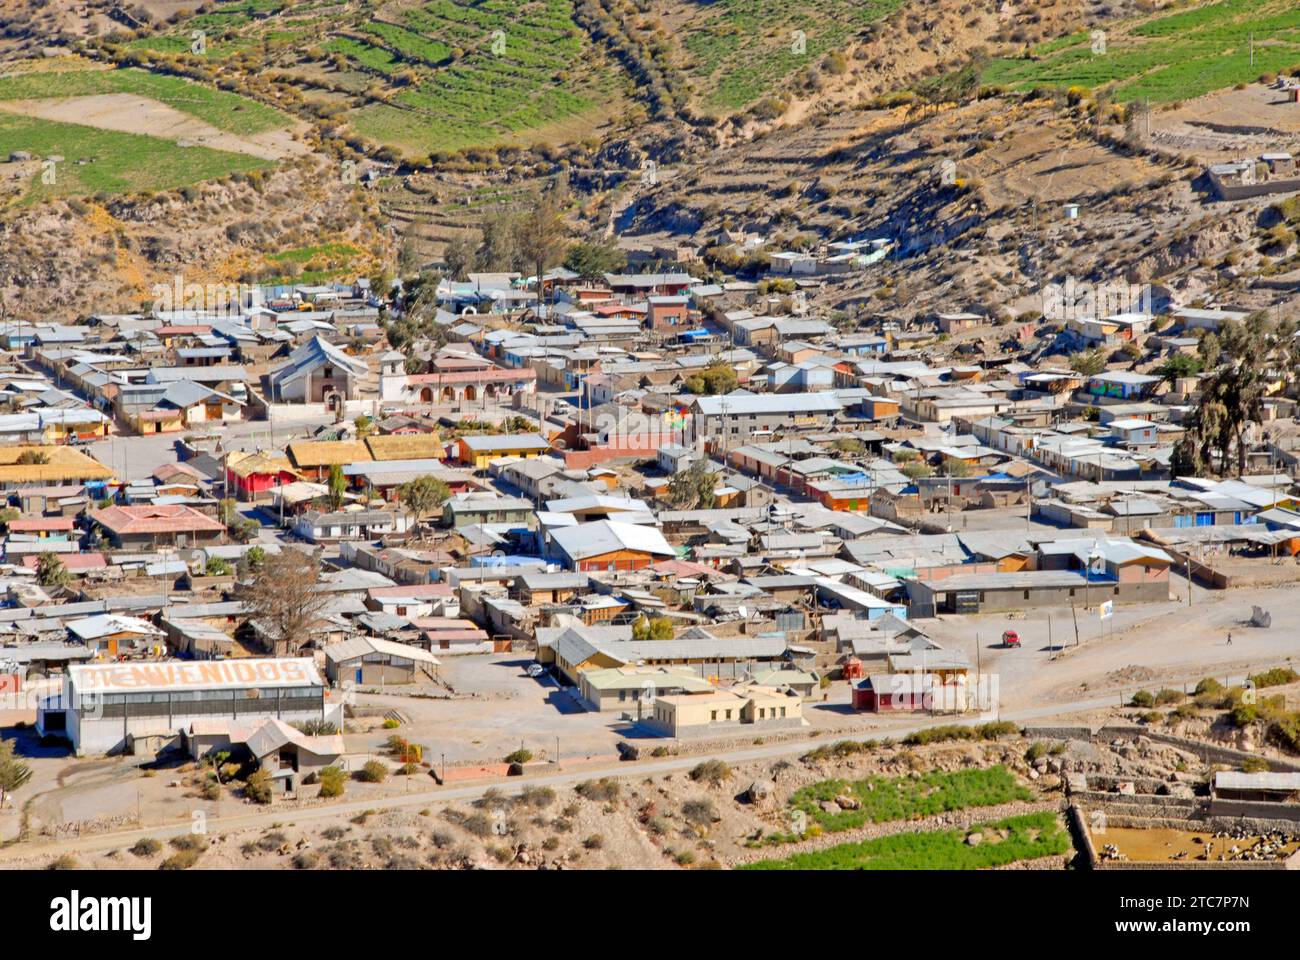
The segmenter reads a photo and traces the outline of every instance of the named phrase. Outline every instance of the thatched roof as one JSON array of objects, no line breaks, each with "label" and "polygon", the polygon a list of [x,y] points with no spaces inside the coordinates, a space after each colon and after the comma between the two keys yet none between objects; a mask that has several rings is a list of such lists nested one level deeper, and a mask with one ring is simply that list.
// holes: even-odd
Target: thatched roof
[{"label": "thatched roof", "polygon": [[406,435],[379,435],[368,437],[365,442],[371,456],[375,461],[392,460],[440,459],[445,457],[445,442],[434,434],[408,434]]},{"label": "thatched roof", "polygon": [[[114,471],[83,452],[66,446],[40,446],[14,445],[0,448],[0,484],[45,483],[108,479],[114,477]],[[18,463],[25,451],[36,451],[44,455],[48,463]]]},{"label": "thatched roof", "polygon": [[338,464],[343,465],[360,461],[370,461],[372,457],[365,443],[361,441],[301,441],[292,443],[287,446],[287,452],[290,459],[297,468],[302,469]]}]

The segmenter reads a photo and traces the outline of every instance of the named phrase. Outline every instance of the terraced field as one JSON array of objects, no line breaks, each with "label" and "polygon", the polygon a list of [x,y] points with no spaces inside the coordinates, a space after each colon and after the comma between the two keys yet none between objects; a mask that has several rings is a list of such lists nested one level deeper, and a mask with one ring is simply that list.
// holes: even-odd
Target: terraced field
[{"label": "terraced field", "polygon": [[604,111],[617,96],[621,80],[614,71],[601,71],[602,54],[572,20],[573,0],[531,0],[521,4],[513,0],[435,0],[401,12],[401,24],[369,23],[364,30],[375,38],[341,52],[366,67],[364,46],[394,58],[371,68],[386,74],[399,62],[429,68],[417,70],[419,81],[399,91],[390,103],[366,105],[351,116],[356,130],[377,141],[413,151],[453,151],[468,146],[511,141],[521,135]]},{"label": "terraced field", "polygon": [[1300,67],[1300,7],[1288,0],[1222,0],[1190,10],[1117,25],[1100,38],[1081,32],[1037,47],[1026,59],[996,59],[984,74],[984,82],[1024,90],[1036,87],[1113,86],[1116,99],[1122,102],[1145,98],[1157,103],[1185,100],[1240,83],[1252,82],[1262,75]]},{"label": "terraced field", "polygon": [[[951,773],[931,772],[918,778],[908,777],[887,778],[880,776],[853,782],[837,780],[822,781],[800,789],[790,798],[791,809],[804,811],[810,822],[818,823],[826,832],[841,832],[867,824],[910,819],[972,807],[991,806],[1031,798],[1032,794],[1002,765],[991,768],[964,770]],[[845,794],[855,797],[861,806],[857,809],[828,813],[822,810],[820,803]]]},{"label": "terraced field", "polygon": [[745,109],[772,91],[780,91],[787,79],[835,51],[841,52],[859,32],[903,7],[903,0],[813,0],[799,5],[773,0],[721,0],[702,5],[674,32],[686,56],[684,68],[700,98],[700,107],[707,112],[722,113]]},{"label": "terraced field", "polygon": [[[969,829],[894,834],[857,843],[848,843],[778,859],[765,860],[739,866],[743,870],[954,870],[983,869],[1065,853],[1070,847],[1070,839],[1054,812],[1042,812],[978,825]],[[981,834],[981,842],[972,846],[965,837],[972,832]]]}]

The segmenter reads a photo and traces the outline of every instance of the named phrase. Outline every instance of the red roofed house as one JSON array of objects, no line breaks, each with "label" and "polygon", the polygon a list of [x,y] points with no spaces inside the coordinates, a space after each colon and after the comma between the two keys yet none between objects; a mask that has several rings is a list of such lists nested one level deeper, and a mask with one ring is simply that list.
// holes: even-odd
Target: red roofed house
[{"label": "red roofed house", "polygon": [[87,512],[89,519],[99,527],[112,545],[120,549],[156,549],[159,545],[196,546],[223,542],[226,534],[225,525],[194,508],[180,504],[166,505],[114,506]]},{"label": "red roofed house", "polygon": [[[108,563],[104,555],[97,552],[88,553],[58,553],[59,559],[66,571],[73,573],[106,568]],[[22,565],[26,568],[34,570],[38,568],[39,554],[27,554],[22,557]]]},{"label": "red roofed house", "polygon": [[8,522],[7,527],[10,534],[21,534],[34,535],[41,539],[53,539],[63,541],[69,540],[75,528],[75,517],[52,517],[20,518]]}]

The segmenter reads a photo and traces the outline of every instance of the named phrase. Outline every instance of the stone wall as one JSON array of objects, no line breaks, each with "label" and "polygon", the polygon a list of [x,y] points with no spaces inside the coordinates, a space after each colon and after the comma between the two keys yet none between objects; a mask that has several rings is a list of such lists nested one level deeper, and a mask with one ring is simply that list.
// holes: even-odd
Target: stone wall
[{"label": "stone wall", "polygon": [[[1139,736],[1193,753],[1208,763],[1219,763],[1238,766],[1245,760],[1260,758],[1257,754],[1152,730],[1148,727],[1123,724],[1103,726],[1095,735],[1099,739],[1107,741],[1122,738],[1135,740]],[[1300,772],[1300,762],[1268,757],[1270,768],[1279,771]]]}]

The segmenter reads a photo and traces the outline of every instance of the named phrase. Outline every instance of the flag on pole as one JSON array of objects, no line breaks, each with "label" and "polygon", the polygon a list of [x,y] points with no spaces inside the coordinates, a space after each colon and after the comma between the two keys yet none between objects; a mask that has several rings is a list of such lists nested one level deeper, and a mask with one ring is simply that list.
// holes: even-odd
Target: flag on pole
[{"label": "flag on pole", "polygon": [[1102,621],[1110,618],[1113,616],[1113,600],[1107,600],[1099,605],[1099,616]]}]

